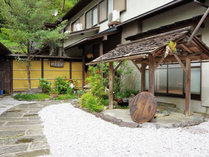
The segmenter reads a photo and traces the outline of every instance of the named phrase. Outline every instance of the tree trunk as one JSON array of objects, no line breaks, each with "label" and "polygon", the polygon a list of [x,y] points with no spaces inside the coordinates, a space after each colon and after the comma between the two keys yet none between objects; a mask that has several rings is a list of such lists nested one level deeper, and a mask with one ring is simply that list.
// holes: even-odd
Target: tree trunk
[{"label": "tree trunk", "polygon": [[62,9],[62,13],[64,11],[65,5],[65,0],[63,0]]},{"label": "tree trunk", "polygon": [[28,40],[27,53],[27,62],[26,60],[27,66],[26,64],[27,70],[28,84],[28,89],[30,92],[31,88],[31,83],[30,70],[31,56],[32,43],[29,41]]},{"label": "tree trunk", "polygon": [[27,70],[28,84],[28,89],[30,92],[31,88],[31,83],[30,70],[30,64],[31,60],[30,55],[28,52],[27,65]]}]

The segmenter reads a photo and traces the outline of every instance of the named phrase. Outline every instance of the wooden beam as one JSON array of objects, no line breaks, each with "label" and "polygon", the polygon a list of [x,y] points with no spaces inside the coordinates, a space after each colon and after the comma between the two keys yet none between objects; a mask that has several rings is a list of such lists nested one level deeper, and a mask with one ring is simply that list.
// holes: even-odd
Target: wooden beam
[{"label": "wooden beam", "polygon": [[70,74],[70,79],[72,79],[72,61],[70,61],[70,66],[69,64],[70,68],[69,66],[70,70],[69,68]]},{"label": "wooden beam", "polygon": [[45,60],[41,59],[41,77],[44,78],[44,61]]},{"label": "wooden beam", "polygon": [[154,57],[151,55],[149,55],[149,92],[153,94],[154,96]]},{"label": "wooden beam", "polygon": [[142,63],[141,66],[141,92],[145,91],[145,76],[146,68],[146,64]]},{"label": "wooden beam", "polygon": [[174,56],[181,66],[186,73],[186,69],[180,58],[174,53],[173,54]]},{"label": "wooden beam", "polygon": [[141,55],[132,56],[128,56],[119,58],[113,59],[102,61],[91,63],[91,62],[86,65],[93,65],[101,63],[106,63],[118,61],[131,60],[135,60],[141,58],[147,58],[148,56],[148,54],[139,54]]},{"label": "wooden beam", "polygon": [[115,73],[123,62],[124,61],[120,61],[114,70],[114,75]]},{"label": "wooden beam", "polygon": [[[103,42],[100,42],[99,47],[99,55],[102,56],[103,54]],[[101,63],[100,66],[100,72],[103,79],[103,63]]]},{"label": "wooden beam", "polygon": [[186,58],[186,83],[185,98],[185,113],[188,117],[190,115],[190,111],[191,95],[191,60],[188,58]]},{"label": "wooden beam", "polygon": [[113,68],[113,62],[110,62],[109,65],[109,109],[113,109],[113,87],[114,83],[113,85],[114,80],[113,76],[114,78],[114,74],[113,71],[114,73]]},{"label": "wooden beam", "polygon": [[140,68],[138,66],[136,62],[132,60],[132,62],[139,71],[142,72]]},{"label": "wooden beam", "polygon": [[192,34],[189,39],[187,44],[189,44],[192,40],[195,35],[202,24],[208,15],[209,13],[209,6],[208,8],[199,22]]},{"label": "wooden beam", "polygon": [[189,53],[193,53],[193,51],[183,44],[180,44],[180,45],[183,49]]}]

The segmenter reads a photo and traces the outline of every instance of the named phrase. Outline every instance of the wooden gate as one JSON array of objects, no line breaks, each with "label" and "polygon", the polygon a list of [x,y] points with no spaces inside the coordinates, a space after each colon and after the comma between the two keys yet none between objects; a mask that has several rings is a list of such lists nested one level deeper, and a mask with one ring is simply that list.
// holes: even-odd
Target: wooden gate
[{"label": "wooden gate", "polygon": [[10,71],[12,71],[11,67],[12,69],[12,64],[11,66],[12,62],[10,61],[1,61],[0,70],[0,90],[4,90],[5,92],[5,94],[12,94],[12,72]]}]

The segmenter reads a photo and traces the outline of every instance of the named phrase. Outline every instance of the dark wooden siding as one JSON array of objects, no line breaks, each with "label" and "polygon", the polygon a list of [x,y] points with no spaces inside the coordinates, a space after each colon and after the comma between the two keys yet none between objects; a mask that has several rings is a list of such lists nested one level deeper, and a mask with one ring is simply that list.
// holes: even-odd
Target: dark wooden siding
[{"label": "dark wooden siding", "polygon": [[0,70],[0,90],[4,90],[6,94],[12,94],[12,61],[1,61]]}]

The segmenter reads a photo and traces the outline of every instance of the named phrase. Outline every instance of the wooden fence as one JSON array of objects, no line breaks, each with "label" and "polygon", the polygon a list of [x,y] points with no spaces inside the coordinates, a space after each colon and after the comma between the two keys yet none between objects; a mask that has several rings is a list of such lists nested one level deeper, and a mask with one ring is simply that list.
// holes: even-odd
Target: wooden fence
[{"label": "wooden fence", "polygon": [[[52,82],[52,85],[54,85],[54,82],[57,77],[62,77],[66,79],[66,80],[70,79],[77,80],[78,82],[78,86],[81,87],[82,85],[82,62],[78,62],[64,61],[63,62],[61,67],[56,67],[52,66],[53,64],[48,60],[41,60],[39,61],[33,61],[32,60],[30,69],[31,73],[31,85],[32,89],[34,89],[38,88],[40,78],[46,78],[47,80]],[[15,60],[13,60],[13,91],[23,91],[28,89],[27,72],[26,67],[26,63],[22,62],[18,62]]]}]

